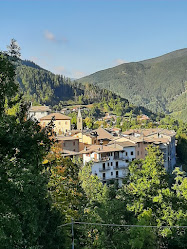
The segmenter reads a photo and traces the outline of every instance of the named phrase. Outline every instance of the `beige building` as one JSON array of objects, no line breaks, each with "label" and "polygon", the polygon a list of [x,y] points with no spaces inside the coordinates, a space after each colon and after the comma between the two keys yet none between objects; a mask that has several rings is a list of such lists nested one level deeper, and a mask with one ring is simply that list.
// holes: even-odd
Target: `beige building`
[{"label": "beige building", "polygon": [[54,118],[54,131],[58,134],[62,134],[67,132],[71,130],[71,117],[63,115],[64,114],[58,113],[52,113],[40,119],[41,126],[45,127],[45,126],[49,124],[52,118]]},{"label": "beige building", "polygon": [[57,140],[59,144],[60,144],[62,149],[65,150],[75,152],[79,152],[79,138],[77,138],[70,136],[57,136]]},{"label": "beige building", "polygon": [[86,131],[80,132],[73,136],[79,138],[79,142],[87,145],[91,145],[95,144],[99,145],[101,144],[105,145],[109,143],[115,137],[110,133],[106,131],[106,130],[102,128],[98,128],[98,129],[90,131]]}]

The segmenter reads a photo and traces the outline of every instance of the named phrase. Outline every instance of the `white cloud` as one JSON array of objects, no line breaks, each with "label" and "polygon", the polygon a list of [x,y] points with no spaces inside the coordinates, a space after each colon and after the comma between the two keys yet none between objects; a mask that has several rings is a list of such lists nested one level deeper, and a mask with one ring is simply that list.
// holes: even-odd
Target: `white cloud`
[{"label": "white cloud", "polygon": [[48,40],[56,42],[56,39],[53,33],[48,31],[47,29],[44,34],[45,38]]},{"label": "white cloud", "polygon": [[116,65],[116,66],[124,63],[128,63],[128,62],[122,59],[119,58],[114,61],[114,65]]},{"label": "white cloud", "polygon": [[51,32],[47,30],[44,32],[44,37],[48,40],[54,42],[63,43],[67,43],[68,41],[68,39],[66,37],[58,38]]}]

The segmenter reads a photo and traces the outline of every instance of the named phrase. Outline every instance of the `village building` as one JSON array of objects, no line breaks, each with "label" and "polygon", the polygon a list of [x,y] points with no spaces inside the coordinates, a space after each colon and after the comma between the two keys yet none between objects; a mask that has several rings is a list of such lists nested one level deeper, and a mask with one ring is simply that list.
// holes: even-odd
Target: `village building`
[{"label": "village building", "polygon": [[70,136],[57,136],[57,140],[60,145],[60,147],[64,150],[72,151],[75,152],[79,152],[79,138],[74,137]]},{"label": "village building", "polygon": [[63,158],[68,158],[66,157],[73,159],[74,158],[78,159],[80,157],[80,153],[78,152],[71,151],[67,150],[63,150],[61,154]]},{"label": "village building", "polygon": [[129,162],[133,161],[135,158],[135,144],[128,141],[127,142],[119,143],[115,143],[108,145],[92,145],[89,147],[84,147],[86,148],[79,153],[83,155],[83,164],[86,164],[88,162],[92,162],[92,174],[98,176],[100,180],[104,183],[108,182],[112,180],[116,180],[118,182],[119,186],[121,186],[123,178],[127,175]]},{"label": "village building", "polygon": [[36,120],[40,121],[41,118],[45,116],[50,115],[48,114],[52,111],[51,110],[48,106],[31,106],[28,111],[28,118],[36,119]]},{"label": "village building", "polygon": [[56,132],[58,134],[64,134],[70,131],[71,129],[71,117],[64,115],[60,113],[52,113],[48,115],[41,118],[40,121],[41,126],[44,127],[50,123],[53,117],[54,121],[54,132]]},{"label": "village building", "polygon": [[94,145],[92,144],[101,145],[99,144],[105,145],[109,143],[114,137],[113,135],[104,129],[103,128],[99,128],[95,130],[84,130],[81,132],[79,132],[72,136],[79,138],[80,148],[81,151],[85,146]]},{"label": "village building", "polygon": [[72,112],[71,111],[69,108],[64,108],[62,109],[61,109],[60,113],[61,111],[61,113],[66,115]]},{"label": "village building", "polygon": [[138,116],[137,117],[137,121],[149,121],[150,119],[147,115],[143,114]]},{"label": "village building", "polygon": [[124,137],[127,140],[131,141],[137,144],[136,149],[136,159],[144,159],[147,154],[146,147],[151,144],[155,146],[159,146],[159,148],[163,154],[164,162],[164,166],[168,172],[174,171],[173,170],[176,163],[176,151],[175,140],[176,132],[172,130],[163,129],[159,128],[154,128],[156,129],[134,129],[128,130],[122,133]]}]

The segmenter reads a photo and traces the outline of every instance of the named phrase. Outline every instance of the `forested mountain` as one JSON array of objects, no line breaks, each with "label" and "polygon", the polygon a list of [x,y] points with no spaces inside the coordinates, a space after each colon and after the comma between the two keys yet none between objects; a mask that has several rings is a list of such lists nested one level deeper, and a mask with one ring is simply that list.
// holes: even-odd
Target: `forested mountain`
[{"label": "forested mountain", "polygon": [[44,104],[53,106],[61,108],[65,104],[71,103],[72,104],[83,104],[98,103],[96,104],[103,102],[106,106],[109,103],[108,109],[115,110],[116,114],[119,115],[123,114],[132,110],[133,113],[139,114],[140,111],[151,116],[152,112],[143,107],[137,107],[129,104],[128,100],[108,90],[100,88],[100,87],[89,83],[85,84],[81,84],[80,82],[74,81],[61,75],[56,75],[40,67],[34,63],[30,61],[23,61],[19,60],[16,71],[16,79],[20,86],[21,91],[23,92],[24,96],[27,101],[31,101],[35,104]]},{"label": "forested mountain", "polygon": [[187,119],[187,50],[187,48],[175,51],[156,58],[151,59],[138,62],[125,63],[115,67],[100,71],[80,79],[79,82],[84,83],[88,82],[99,86],[99,87],[107,89],[119,95],[132,101],[133,104],[145,106],[155,112],[162,111],[167,113],[170,112],[186,121]]},{"label": "forested mountain", "polygon": [[29,61],[21,61],[17,67],[16,73],[17,75],[17,79],[26,99],[36,103],[52,105],[57,104],[61,100],[65,100],[73,98],[74,95],[79,95],[83,94],[83,90],[75,86],[69,79],[64,77],[60,75],[56,75],[40,67],[34,63]]}]

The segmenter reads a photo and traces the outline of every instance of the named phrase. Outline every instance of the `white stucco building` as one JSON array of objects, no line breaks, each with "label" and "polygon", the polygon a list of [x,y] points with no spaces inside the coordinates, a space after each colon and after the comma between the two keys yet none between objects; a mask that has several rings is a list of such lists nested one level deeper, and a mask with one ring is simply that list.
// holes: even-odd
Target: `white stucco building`
[{"label": "white stucco building", "polygon": [[127,175],[129,162],[130,162],[135,159],[135,144],[127,141],[119,145],[114,143],[115,144],[109,145],[92,145],[88,148],[85,147],[84,151],[79,152],[83,154],[83,162],[85,165],[87,161],[88,162],[92,161],[93,165],[92,166],[92,174],[97,175],[102,182],[105,183],[110,180],[114,180],[118,181],[119,185],[119,187],[122,183],[122,179]]},{"label": "white stucco building", "polygon": [[28,111],[28,117],[33,119],[37,119],[39,122],[41,118],[48,115],[51,111],[51,109],[47,106],[31,106],[29,110]]}]

